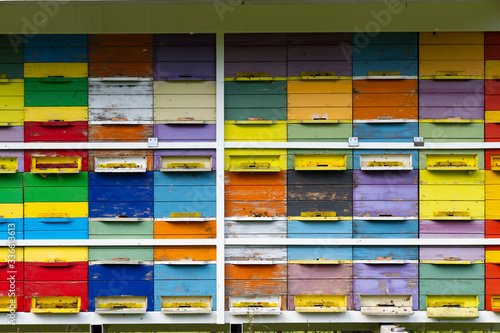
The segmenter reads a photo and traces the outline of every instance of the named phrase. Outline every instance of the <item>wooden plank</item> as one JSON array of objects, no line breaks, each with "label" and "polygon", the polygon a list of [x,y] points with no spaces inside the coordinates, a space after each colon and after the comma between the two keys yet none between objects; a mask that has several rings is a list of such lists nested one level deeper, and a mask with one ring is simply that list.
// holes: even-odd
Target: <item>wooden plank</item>
[{"label": "wooden plank", "polygon": [[264,173],[245,173],[225,172],[225,182],[226,186],[237,185],[247,185],[251,184],[255,186],[264,185],[281,185],[283,186],[287,184],[287,172],[283,171],[282,172]]},{"label": "wooden plank", "polygon": [[[420,185],[419,190],[419,200],[485,200],[485,185],[465,184],[453,184],[449,185],[433,184],[431,185]],[[494,199],[495,190],[489,186],[486,189],[486,199],[490,198]]]},{"label": "wooden plank", "polygon": [[421,281],[427,279],[449,279],[451,280],[459,278],[460,279],[485,279],[485,268],[484,264],[460,265],[445,265],[423,264],[419,264],[419,276]]},{"label": "wooden plank", "polygon": [[225,264],[225,277],[226,281],[229,280],[286,280],[287,274],[287,264],[267,265],[239,265]]},{"label": "wooden plank", "polygon": [[500,235],[500,221],[496,220],[486,220],[485,223],[485,235]]},{"label": "wooden plank", "polygon": [[419,97],[419,105],[423,107],[448,107],[452,108],[459,107],[471,107],[469,106],[483,107],[484,103],[482,93],[474,92],[475,93],[454,92],[449,93],[421,93]]},{"label": "wooden plank", "polygon": [[121,265],[90,265],[88,271],[88,280],[109,281],[122,281],[126,280],[133,281],[153,281],[153,265]]},{"label": "wooden plank", "polygon": [[170,246],[172,247],[164,246],[158,246],[154,248],[154,261],[178,261],[183,260],[206,261],[211,261],[216,260],[216,252],[214,246]]},{"label": "wooden plank", "polygon": [[364,185],[418,185],[418,170],[413,170],[401,172],[397,171],[392,172],[390,171],[373,171],[353,170],[353,182],[355,186]]},{"label": "wooden plank", "polygon": [[364,44],[361,46],[355,46],[357,52],[353,53],[354,66],[358,61],[367,60],[377,61],[392,60],[418,60],[418,46],[416,41],[405,41],[400,44],[379,44],[375,39],[369,44]]},{"label": "wooden plank", "polygon": [[[110,281],[89,281],[88,285],[89,301],[88,305],[89,307],[89,311],[94,311],[97,307],[98,297],[125,296],[137,296],[146,297],[147,303],[147,310],[153,311],[154,286],[153,281],[129,281],[120,288],[116,288],[111,291],[109,287]],[[116,303],[120,302],[120,298],[116,298]],[[141,300],[144,298],[140,298],[137,300]]]},{"label": "wooden plank", "polygon": [[250,235],[253,237],[279,237],[286,238],[287,232],[287,222],[284,218],[283,220],[273,221],[255,221],[257,222],[243,221],[244,222],[225,220],[225,237],[245,237],[246,235]]},{"label": "wooden plank", "polygon": [[418,119],[419,114],[417,107],[407,106],[400,107],[400,106],[373,107],[361,107],[357,106],[352,111],[352,118],[356,120],[386,119]]},{"label": "wooden plank", "polygon": [[154,205],[151,199],[150,201],[89,201],[89,217],[94,218],[100,218],[102,217],[113,218],[117,217],[152,218],[153,216]]},{"label": "wooden plank", "polygon": [[88,66],[88,76],[91,77],[153,77],[153,62],[92,62]]},{"label": "wooden plank", "polygon": [[204,186],[200,185],[188,186],[190,185],[173,185],[169,187],[157,186],[154,187],[154,197],[159,201],[179,202],[180,201],[188,202],[211,201],[215,201],[216,197],[216,187],[211,185]]},{"label": "wooden plank", "polygon": [[291,185],[289,184],[287,188],[288,200],[291,201],[316,200],[320,201],[331,200],[351,200],[353,197],[353,192],[352,185]]},{"label": "wooden plank", "polygon": [[154,125],[154,136],[159,138],[159,142],[169,142],[182,141],[186,142],[215,141],[215,124],[201,125],[200,124],[194,125],[178,125],[180,124],[172,125],[162,125]]},{"label": "wooden plank", "polygon": [[99,234],[105,235],[108,234],[123,235],[125,238],[129,235],[153,235],[153,221],[128,222],[118,221],[91,221],[89,224],[89,233],[94,235]]},{"label": "wooden plank", "polygon": [[414,76],[418,75],[418,64],[416,60],[369,60],[365,61],[359,60],[353,61],[353,76],[367,76],[370,72],[374,71],[393,72],[398,72],[402,75],[409,76]]},{"label": "wooden plank", "polygon": [[433,233],[438,234],[477,234],[484,235],[485,226],[485,222],[482,220],[476,220],[468,221],[470,220],[446,221],[420,220],[419,224],[420,234],[429,234]]},{"label": "wooden plank", "polygon": [[354,201],[353,206],[353,212],[354,216],[363,217],[372,217],[395,216],[409,216],[416,217],[418,210],[417,204],[419,202],[415,200],[411,201]]},{"label": "wooden plank", "polygon": [[192,280],[196,279],[201,280],[207,280],[211,279],[215,280],[216,276],[216,264],[198,265],[172,265],[156,264],[154,267],[154,280]]},{"label": "wooden plank", "polygon": [[288,181],[288,185],[351,185],[352,183],[352,179],[353,171],[348,170],[342,171],[337,171],[333,172],[325,170],[326,171],[314,171],[313,173],[301,171],[289,170],[287,173]]},{"label": "wooden plank", "polygon": [[353,275],[354,279],[399,279],[403,279],[418,278],[419,267],[417,263],[411,264],[404,264],[400,265],[388,264],[369,264],[353,263]]},{"label": "wooden plank", "polygon": [[56,120],[69,121],[73,122],[76,121],[88,121],[88,107],[51,107],[28,107],[24,108],[24,117],[26,122],[44,122]]},{"label": "wooden plank", "polygon": [[149,201],[153,201],[153,186],[139,186],[135,185],[131,186],[102,186],[91,185],[89,188],[89,200],[92,201],[119,202],[126,202]]},{"label": "wooden plank", "polygon": [[301,212],[321,212],[326,211],[330,212],[335,211],[337,216],[352,216],[352,201],[301,201],[293,205],[289,205],[288,210],[288,216],[301,216]]},{"label": "wooden plank", "polygon": [[[477,168],[480,170],[484,170],[484,150],[460,150],[462,149],[448,150],[445,149],[437,151],[426,151],[428,152],[420,151],[419,153],[419,157],[418,159],[419,165],[418,169],[425,170],[426,168],[426,156],[429,155],[444,155],[452,155],[449,157],[453,158],[453,155],[465,155],[470,156],[477,155]],[[446,176],[445,173],[437,173],[437,175],[441,175]],[[458,170],[452,174],[459,175]],[[475,174],[471,171],[471,175]],[[468,173],[463,173],[466,174]]]},{"label": "wooden plank", "polygon": [[[485,177],[490,173],[483,170],[471,171],[467,171],[453,170],[453,172],[444,172],[428,170],[419,170],[419,180],[420,184],[485,184]],[[500,176],[498,182],[500,183]]]},{"label": "wooden plank", "polygon": [[353,290],[353,280],[349,278],[343,279],[337,279],[333,280],[321,279],[317,279],[289,280],[288,287],[288,294],[292,295],[347,295],[352,294]]},{"label": "wooden plank", "polygon": [[23,216],[23,205],[21,204],[0,204],[0,217],[3,219],[10,219],[14,218],[16,219],[21,218],[22,220]]},{"label": "wooden plank", "polygon": [[153,34],[88,34],[88,42],[89,46],[149,46],[153,44]]},{"label": "wooden plank", "polygon": [[70,265],[64,266],[62,265],[58,266],[59,263],[30,262],[25,264],[25,281],[83,281],[87,280],[89,271],[87,262],[78,262],[70,263]]},{"label": "wooden plank", "polygon": [[[311,93],[305,94],[288,94],[287,99],[287,103],[288,107],[348,107],[352,105],[352,100],[353,96],[352,93],[335,93],[331,94]],[[280,105],[273,105],[274,107],[278,107]]]},{"label": "wooden plank", "polygon": [[[153,261],[153,247],[142,247],[139,249],[135,247],[117,246],[115,247],[91,247],[89,250],[89,261],[114,261],[116,257],[118,261],[123,260],[128,260],[132,261],[136,260],[143,261]],[[122,235],[113,235],[113,237],[109,235],[104,236],[100,235],[90,235],[90,239],[122,239]],[[137,235],[137,238],[143,239],[146,237],[143,235]]]},{"label": "wooden plank", "polygon": [[[24,191],[24,200],[27,202],[84,202],[88,201],[88,187],[26,187]],[[17,197],[11,195],[10,199],[13,200]],[[23,195],[20,193],[21,197]]]},{"label": "wooden plank", "polygon": [[[485,201],[475,201],[471,200],[467,201],[463,200],[459,201],[451,201],[438,200],[434,201],[420,201],[420,219],[434,219],[439,218],[439,212],[455,212],[456,216],[463,216],[463,219],[485,219]],[[491,213],[486,205],[486,214]],[[442,215],[440,219],[447,219]]]},{"label": "wooden plank", "polygon": [[[419,82],[419,91],[420,97],[424,96],[428,94],[433,95],[440,95],[444,93],[457,93],[458,98],[463,94],[469,94],[473,96],[475,92],[475,94],[481,94],[485,89],[485,82],[482,80],[431,80],[426,79],[424,80],[420,79]],[[469,103],[467,106],[471,106]]]},{"label": "wooden plank", "polygon": [[[395,96],[399,96],[399,94],[408,94],[404,96],[412,96],[418,92],[418,80],[412,79],[405,80],[356,80],[352,82],[353,88],[353,92],[355,97],[359,95],[369,95],[375,98],[377,94],[394,94]],[[389,46],[383,46],[384,49]]]},{"label": "wooden plank", "polygon": [[23,186],[23,173],[14,173],[12,174],[5,174],[0,177],[0,188],[22,188]]},{"label": "wooden plank", "polygon": [[[353,111],[351,106],[347,107],[300,107],[296,108],[294,107],[290,107],[285,110],[285,114],[289,120],[322,120],[320,119],[329,120],[350,120],[354,117],[352,115]],[[279,117],[279,110],[271,110],[271,112]]]},{"label": "wooden plank", "polygon": [[24,66],[25,78],[41,78],[53,76],[59,76],[77,78],[83,78],[88,76],[88,67],[87,63],[25,63]]},{"label": "wooden plank", "polygon": [[111,187],[116,186],[153,186],[153,178],[154,174],[151,172],[146,172],[144,173],[119,173],[111,174],[93,173],[89,173],[89,186],[109,186]]},{"label": "wooden plank", "polygon": [[405,200],[416,200],[418,197],[419,189],[417,185],[389,185],[391,186],[383,185],[373,185],[354,185],[353,195],[353,199],[356,201],[374,200],[379,201],[387,201],[394,200],[398,201]]},{"label": "wooden plank", "polygon": [[216,238],[216,225],[215,221],[189,222],[178,222],[158,221],[154,221],[154,235],[162,235],[163,238]]},{"label": "wooden plank", "polygon": [[353,135],[361,138],[378,139],[389,139],[394,140],[406,138],[412,138],[418,135],[418,123],[400,123],[388,124],[382,123],[378,124],[372,123],[358,123],[353,125]]},{"label": "wooden plank", "polygon": [[[304,140],[325,141],[348,138],[346,137],[352,136],[352,125],[348,123],[346,124],[341,123],[339,124],[288,124],[288,137],[289,141],[300,141]],[[270,137],[275,138],[276,136]],[[285,133],[286,136],[286,130]]]},{"label": "wooden plank", "polygon": [[87,46],[63,45],[41,46],[36,46],[29,43],[24,50],[24,59],[26,63],[86,63],[88,59]]},{"label": "wooden plank", "polygon": [[292,264],[288,264],[288,280],[300,279],[324,279],[328,280],[345,279],[352,278],[353,270],[353,264],[327,265],[310,265]]},{"label": "wooden plank", "polygon": [[56,205],[53,203],[34,203],[24,203],[25,217],[31,217],[38,218],[40,214],[53,214],[57,215],[62,214],[66,215],[66,217],[88,217],[88,203],[84,202],[72,203],[61,202]]},{"label": "wooden plank", "polygon": [[63,260],[67,262],[84,262],[88,261],[88,247],[28,247],[24,249],[24,262],[39,262],[52,261]]},{"label": "wooden plank", "polygon": [[135,45],[133,46],[90,46],[88,52],[88,60],[89,64],[92,63],[104,63],[102,64],[113,62],[140,62],[145,63],[153,61],[153,50],[152,46],[139,46]]},{"label": "wooden plank", "polygon": [[305,94],[304,98],[311,94],[316,95],[323,94],[327,95],[336,94],[345,94],[352,95],[353,81],[349,80],[333,80],[331,81],[286,81],[286,91],[289,99],[291,95],[300,94]]},{"label": "wooden plank", "polygon": [[285,296],[287,293],[287,284],[286,280],[225,280],[225,295],[232,296],[243,296],[266,295],[281,295]]},{"label": "wooden plank", "polygon": [[92,142],[112,141],[121,142],[136,142],[147,141],[148,137],[153,137],[153,125],[89,125],[89,141]]},{"label": "wooden plank", "polygon": [[[452,105],[448,107],[438,106],[437,107],[433,106],[429,107],[423,106],[419,108],[419,119],[470,119],[483,120],[485,117],[484,107],[478,107],[474,106],[470,107],[465,107]],[[482,105],[482,98],[480,102]]]},{"label": "wooden plank", "polygon": [[[391,259],[381,259],[384,260],[418,260],[418,246],[357,246],[353,248],[353,260],[382,260],[378,258],[393,258]],[[398,238],[402,235],[392,234],[387,234],[387,237]],[[366,237],[366,235],[357,235],[354,237],[359,238]],[[407,237],[409,238],[417,238],[415,237]],[[405,239],[406,237],[400,237]]]},{"label": "wooden plank", "polygon": [[154,185],[157,186],[183,185],[216,185],[216,176],[214,172],[201,172],[179,173],[173,173],[154,171]]},{"label": "wooden plank", "polygon": [[267,125],[250,125],[226,124],[224,128],[225,128],[225,141],[286,141],[287,135],[287,127],[285,123],[277,123],[279,124]]},{"label": "wooden plank", "polygon": [[357,219],[352,222],[353,224],[353,234],[382,234],[386,233],[395,234],[418,234],[419,228],[418,220],[376,220],[377,221],[369,220],[357,220]]},{"label": "wooden plank", "polygon": [[27,142],[65,141],[70,142],[88,142],[88,124],[84,121],[76,121],[74,122],[25,122],[24,131],[24,141]]},{"label": "wooden plank", "polygon": [[0,141],[3,142],[23,142],[24,134],[24,127],[22,126],[8,126],[4,127],[0,127]]},{"label": "wooden plank", "polygon": [[230,246],[225,251],[225,261],[250,261],[254,260],[259,261],[266,261],[270,260],[275,261],[282,261],[286,262],[287,258],[287,248],[284,246],[267,247],[263,246],[246,247],[244,246]]},{"label": "wooden plank", "polygon": [[306,236],[310,234],[318,234],[329,235],[342,234],[351,235],[353,230],[353,222],[350,220],[324,221],[311,221],[289,220],[288,223],[288,232],[289,238],[296,238],[292,235],[297,234]]},{"label": "wooden plank", "polygon": [[[344,260],[348,261],[353,259],[352,252],[353,251],[351,246],[288,246],[288,260],[298,260],[317,261],[319,262],[323,260]],[[323,235],[307,235],[307,237],[322,238],[325,236]],[[295,235],[289,238],[302,238],[303,235]],[[344,238],[350,238],[350,236],[336,234],[335,237],[340,238],[339,236],[347,236]],[[322,266],[323,264],[319,265]]]},{"label": "wooden plank", "polygon": [[483,60],[484,58],[484,44],[467,45],[447,44],[440,44],[426,45],[421,43],[419,49],[419,60]]},{"label": "wooden plank", "polygon": [[[420,260],[434,260],[443,261],[447,258],[460,258],[460,260],[484,260],[484,247],[449,247],[428,246],[424,247],[420,247],[419,256]],[[420,238],[429,238],[430,235],[425,234],[425,236]],[[472,238],[471,235],[467,235],[466,234],[467,238]],[[453,236],[457,237],[460,235],[455,235]]]}]

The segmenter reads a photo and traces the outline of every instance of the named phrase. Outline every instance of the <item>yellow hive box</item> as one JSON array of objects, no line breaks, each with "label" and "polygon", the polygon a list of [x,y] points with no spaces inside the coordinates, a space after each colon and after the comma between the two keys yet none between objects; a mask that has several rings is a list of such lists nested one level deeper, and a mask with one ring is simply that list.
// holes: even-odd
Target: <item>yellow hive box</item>
[{"label": "yellow hive box", "polygon": [[430,318],[474,318],[479,316],[478,311],[478,297],[475,295],[426,295],[427,315]]},{"label": "yellow hive box", "polygon": [[[419,180],[420,184],[485,184],[485,174],[488,172],[484,170],[468,171],[451,171],[447,172],[437,171],[419,170]],[[499,179],[500,182],[500,176]]]},{"label": "yellow hive box", "polygon": [[419,199],[422,200],[476,200],[480,201],[485,199],[485,185],[467,184],[448,184],[444,185],[438,184],[433,184],[431,185],[420,185],[419,190]]},{"label": "yellow hive box", "polygon": [[30,313],[76,313],[80,312],[81,298],[76,296],[60,296],[56,297],[34,297],[31,299],[32,303]]},{"label": "yellow hive box", "polygon": [[294,295],[294,301],[295,311],[298,312],[347,312],[347,299],[346,295]]},{"label": "yellow hive box", "polygon": [[437,201],[420,201],[419,205],[420,209],[419,216],[420,214],[420,219],[435,220],[471,220],[484,219],[484,208],[485,206],[484,201],[444,201],[441,200]]},{"label": "yellow hive box", "polygon": [[232,121],[226,121],[225,128],[225,140],[230,141],[262,141],[285,142],[287,141],[287,126],[286,121],[275,121],[271,124],[264,124],[257,121],[253,122],[249,121],[237,124],[233,124]]},{"label": "yellow hive box", "polygon": [[88,202],[32,202],[30,203],[24,203],[24,209],[25,217],[30,218],[61,218],[84,217],[88,217]]},{"label": "yellow hive box", "polygon": [[[0,247],[0,262],[8,262],[12,260],[14,260],[18,262],[20,262],[24,261],[24,248],[20,247],[15,247],[15,249],[11,249],[6,247],[2,247],[1,249]],[[11,250],[14,250],[14,253],[11,253]],[[14,256],[15,257],[10,257],[10,256]]]},{"label": "yellow hive box", "polygon": [[298,154],[294,156],[294,169],[297,170],[346,170],[346,154]]},{"label": "yellow hive box", "polygon": [[0,218],[23,218],[23,204],[19,203],[21,204],[0,204]]},{"label": "yellow hive box", "polygon": [[500,60],[486,60],[485,63],[485,79],[500,79]]},{"label": "yellow hive box", "polygon": [[441,170],[445,171],[456,170],[478,170],[478,156],[475,154],[426,154],[426,170]]},{"label": "yellow hive box", "polygon": [[[251,168],[258,170],[258,168],[262,170],[268,169],[268,172],[287,170],[287,160],[286,149],[225,149],[225,165],[224,170],[229,171],[234,171],[240,169],[245,169],[242,171],[252,171]],[[263,163],[252,166],[253,162],[258,163]]]},{"label": "yellow hive box", "polygon": [[25,121],[41,122],[58,121],[88,121],[88,107],[25,107]]},{"label": "yellow hive box", "polygon": [[88,247],[26,247],[24,253],[25,262],[83,262],[88,261]]}]

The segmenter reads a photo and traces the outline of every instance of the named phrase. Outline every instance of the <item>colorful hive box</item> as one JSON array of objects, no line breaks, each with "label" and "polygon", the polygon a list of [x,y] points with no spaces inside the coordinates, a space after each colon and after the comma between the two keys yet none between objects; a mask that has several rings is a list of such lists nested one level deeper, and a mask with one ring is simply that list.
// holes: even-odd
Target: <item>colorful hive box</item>
[{"label": "colorful hive box", "polygon": [[340,264],[317,264],[313,265],[301,264],[288,264],[288,310],[299,312],[343,312],[353,309],[352,268],[352,263],[344,263]]},{"label": "colorful hive box", "polygon": [[86,63],[88,58],[87,47],[87,34],[37,34],[35,35],[25,35],[25,44],[24,61],[27,63]]},{"label": "colorful hive box", "polygon": [[89,35],[88,39],[89,49],[89,77],[153,77],[153,35],[149,34],[100,34],[98,35]]},{"label": "colorful hive box", "polygon": [[243,34],[225,34],[225,71],[225,78],[257,79],[264,78],[283,78],[287,76],[287,63],[286,34],[278,33],[269,33],[263,34],[249,33]]},{"label": "colorful hive box", "polygon": [[156,264],[154,273],[155,311],[160,311],[171,314],[180,313],[204,313],[216,310],[216,264],[196,265],[190,265]]},{"label": "colorful hive box", "polygon": [[419,35],[419,79],[482,79],[484,76],[484,32],[421,32]]},{"label": "colorful hive box", "polygon": [[[154,120],[155,124],[176,124],[180,125],[199,124],[214,124],[216,115],[215,111],[216,107],[216,85],[214,81],[154,81]],[[197,127],[192,127],[195,132]]]},{"label": "colorful hive box", "polygon": [[88,310],[88,248],[84,247],[61,247],[57,248],[39,247],[30,247],[25,249],[25,275],[24,298],[25,311],[35,313],[75,313]]},{"label": "colorful hive box", "polygon": [[147,263],[143,262],[136,264],[102,264],[98,262],[93,263],[91,262],[89,268],[89,311],[94,311],[103,314],[114,313],[143,313],[147,310],[153,311],[153,266],[152,262]]},{"label": "colorful hive box", "polygon": [[0,126],[18,126],[23,125],[24,121],[24,79],[12,79],[0,78],[0,96],[2,103],[0,106]]},{"label": "colorful hive box", "polygon": [[215,58],[216,54],[215,49],[215,34],[156,34],[154,37],[154,79],[158,81],[162,80],[203,81],[215,81]]},{"label": "colorful hive box", "polygon": [[418,263],[412,263],[398,264],[370,263],[355,262],[353,265],[355,310],[361,310],[362,314],[373,315],[411,315],[413,310],[418,310]]},{"label": "colorful hive box", "polygon": [[89,78],[89,121],[90,125],[105,124],[152,124],[153,120],[153,83],[152,78]]},{"label": "colorful hive box", "polygon": [[352,66],[351,35],[347,33],[290,33],[286,35],[287,43],[287,74],[289,77],[305,79],[314,79],[320,77],[327,77],[352,76]]},{"label": "colorful hive box", "polygon": [[14,239],[24,239],[23,228],[23,183],[23,173],[17,172],[18,162],[16,157],[0,157],[0,164],[3,164],[2,170],[9,171],[9,173],[0,173],[0,236],[6,240],[10,237]]},{"label": "colorful hive box", "polygon": [[[0,312],[9,312],[13,308],[18,312],[24,311],[24,299],[23,295],[24,283],[24,248],[18,247],[11,249],[6,247],[1,249],[0,250]],[[14,281],[14,288],[10,285]]]},{"label": "colorful hive box", "polygon": [[415,122],[418,116],[418,80],[396,80],[368,79],[366,80],[353,80],[353,118],[357,123],[368,122],[378,123],[389,122]]},{"label": "colorful hive box", "polygon": [[286,150],[259,150],[249,149],[243,150],[227,149],[225,159],[225,213],[226,217],[231,217],[235,216],[244,217],[261,217],[286,216]]},{"label": "colorful hive box", "polygon": [[0,52],[2,55],[2,60],[0,60],[0,79],[24,79],[24,35],[8,34],[10,35],[0,35]]},{"label": "colorful hive box", "polygon": [[93,218],[100,218],[104,217],[111,218],[119,217],[126,218],[153,218],[153,172],[144,172],[142,173],[89,173],[89,216]]},{"label": "colorful hive box", "polygon": [[25,239],[88,239],[88,172],[81,172],[73,174],[44,174],[24,173],[25,230]]},{"label": "colorful hive box", "polygon": [[379,76],[384,76],[388,79],[400,77],[400,78],[413,77],[417,75],[418,62],[418,53],[417,44],[418,37],[417,33],[409,33],[401,32],[399,33],[380,33],[375,36],[369,33],[357,33],[353,34],[353,75],[356,77]]}]

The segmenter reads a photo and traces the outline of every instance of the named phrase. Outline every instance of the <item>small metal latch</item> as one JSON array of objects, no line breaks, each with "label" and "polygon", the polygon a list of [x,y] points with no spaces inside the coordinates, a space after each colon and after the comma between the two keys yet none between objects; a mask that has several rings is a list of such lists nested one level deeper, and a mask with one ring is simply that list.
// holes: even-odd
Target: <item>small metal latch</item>
[{"label": "small metal latch", "polygon": [[148,138],[148,147],[158,147],[158,138]]},{"label": "small metal latch", "polygon": [[348,140],[348,146],[351,147],[358,147],[359,145],[358,137],[349,137]]},{"label": "small metal latch", "polygon": [[424,146],[424,138],[422,137],[415,137],[413,138],[414,146]]}]

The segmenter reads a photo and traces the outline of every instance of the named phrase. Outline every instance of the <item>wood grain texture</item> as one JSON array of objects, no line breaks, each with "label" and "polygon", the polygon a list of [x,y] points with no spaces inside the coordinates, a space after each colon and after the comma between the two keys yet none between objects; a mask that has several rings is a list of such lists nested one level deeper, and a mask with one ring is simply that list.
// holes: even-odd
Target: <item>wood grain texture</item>
[{"label": "wood grain texture", "polygon": [[200,260],[204,261],[209,260],[216,260],[216,251],[214,246],[172,246],[170,247],[166,246],[158,246],[154,248],[154,261],[166,261],[189,260]]},{"label": "wood grain texture", "polygon": [[101,142],[105,141],[126,142],[146,142],[149,137],[153,137],[153,125],[89,125],[89,142]]}]

